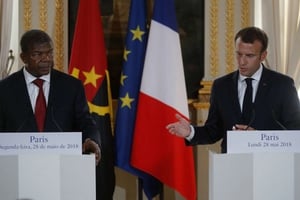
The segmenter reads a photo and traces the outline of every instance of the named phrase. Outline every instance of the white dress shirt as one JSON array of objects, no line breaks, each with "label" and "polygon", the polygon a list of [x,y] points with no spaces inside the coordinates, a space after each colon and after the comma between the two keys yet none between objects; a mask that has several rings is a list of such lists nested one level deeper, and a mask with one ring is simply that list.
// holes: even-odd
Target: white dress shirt
[{"label": "white dress shirt", "polygon": [[254,102],[256,95],[258,87],[259,82],[261,78],[262,72],[262,68],[263,70],[262,64],[259,69],[250,77],[246,77],[241,75],[239,75],[238,82],[238,97],[241,110],[242,110],[243,102],[246,89],[247,85],[245,79],[248,78],[252,78],[252,85],[253,91],[252,98],[252,102]]},{"label": "white dress shirt", "polygon": [[[37,77],[34,76],[29,73],[24,66],[23,71],[24,75],[28,92],[30,99],[31,105],[34,112],[35,109],[35,105],[39,90],[38,86],[36,86],[33,82]],[[46,100],[46,104],[48,104],[48,100],[50,84],[50,72],[49,74],[39,77],[39,78],[44,80],[43,86],[43,90],[45,97]]]}]

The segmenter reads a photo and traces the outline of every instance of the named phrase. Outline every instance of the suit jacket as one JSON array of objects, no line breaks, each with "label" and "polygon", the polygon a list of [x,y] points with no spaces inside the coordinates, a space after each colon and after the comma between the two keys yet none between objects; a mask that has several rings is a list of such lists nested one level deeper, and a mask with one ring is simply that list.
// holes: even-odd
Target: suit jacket
[{"label": "suit jacket", "polygon": [[[252,115],[249,126],[250,126],[257,130],[271,130],[294,129],[300,129],[300,106],[297,91],[294,85],[294,81],[289,77],[263,67],[262,75],[258,87],[254,103]],[[226,135],[227,130],[231,130],[234,125],[240,122],[241,118],[241,110],[239,105],[237,84],[239,72],[236,71],[215,80],[212,87],[209,112],[207,120],[204,126],[200,127],[195,127],[195,135],[189,143],[187,140],[187,144],[191,145],[202,144],[212,144],[223,138],[223,140],[221,144],[222,152],[226,152]]]},{"label": "suit jacket", "polygon": [[[50,76],[50,85],[47,109],[45,123],[45,132],[82,132],[83,138],[83,142],[86,138],[90,138],[100,144],[100,137],[95,123],[90,115],[83,86],[80,80],[77,79],[62,72],[52,69]],[[22,70],[21,70],[0,81],[0,132],[34,132],[38,131],[33,110],[31,104],[23,72]]]}]

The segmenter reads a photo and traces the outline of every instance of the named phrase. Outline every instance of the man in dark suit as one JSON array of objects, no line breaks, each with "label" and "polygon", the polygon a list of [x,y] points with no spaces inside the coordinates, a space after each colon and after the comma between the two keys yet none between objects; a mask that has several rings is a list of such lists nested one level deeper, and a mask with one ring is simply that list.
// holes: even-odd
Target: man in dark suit
[{"label": "man in dark suit", "polygon": [[[248,27],[241,30],[236,34],[235,38],[236,58],[238,66],[238,70],[215,80],[212,87],[209,112],[207,120],[204,126],[191,126],[187,120],[176,114],[177,122],[168,124],[166,128],[168,129],[170,133],[186,139],[187,144],[191,145],[202,144],[211,144],[223,139],[221,144],[222,152],[227,152],[226,141],[226,135],[228,130],[271,130],[294,129],[300,129],[300,106],[297,91],[294,85],[294,81],[289,77],[266,68],[262,63],[267,55],[268,38],[264,31],[255,27]],[[246,90],[252,86],[249,112],[248,113],[249,117],[245,117],[245,109],[243,109],[243,104],[245,97]],[[245,83],[247,78],[251,79],[249,86]]]},{"label": "man in dark suit", "polygon": [[[90,114],[85,95],[83,86],[81,81],[69,75],[54,69],[53,52],[53,43],[48,34],[40,30],[30,30],[23,35],[20,42],[22,52],[20,56],[25,65],[22,69],[0,81],[0,132],[36,132],[40,131],[51,132],[82,132],[83,148],[83,153],[95,153],[97,164],[101,157],[101,152],[99,146],[100,142],[99,133],[95,124]],[[32,82],[37,78],[42,79],[43,85],[43,91],[46,103],[46,115],[44,120],[42,120],[43,124],[39,128],[35,115],[35,106],[38,98],[39,88]]]}]

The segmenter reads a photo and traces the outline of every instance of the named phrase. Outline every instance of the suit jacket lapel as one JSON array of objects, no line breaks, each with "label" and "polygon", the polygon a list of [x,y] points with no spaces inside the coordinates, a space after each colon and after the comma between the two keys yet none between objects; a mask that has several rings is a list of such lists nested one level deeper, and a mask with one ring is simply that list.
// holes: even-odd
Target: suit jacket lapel
[{"label": "suit jacket lapel", "polygon": [[239,102],[238,93],[238,84],[237,86],[238,80],[238,73],[239,75],[238,71],[236,71],[233,73],[232,80],[232,85],[234,85],[230,88],[232,88],[232,96],[231,94],[233,104],[234,114],[235,112],[234,116],[240,116],[241,114],[241,110]]},{"label": "suit jacket lapel", "polygon": [[24,110],[25,109],[29,111],[27,112],[31,111],[33,117],[34,115],[28,92],[28,90],[26,84],[25,78],[23,73],[23,69],[22,69],[17,73],[19,77],[20,76],[18,79],[23,80],[21,81],[16,82],[16,88],[18,96],[18,100],[22,101],[20,102],[25,102]]},{"label": "suit jacket lapel", "polygon": [[17,72],[16,71],[16,76],[15,80],[19,80],[17,81],[15,81],[15,87],[14,85],[15,94],[17,94],[17,98],[19,100],[17,101],[24,102],[24,106],[22,106],[22,111],[20,111],[24,114],[19,116],[24,117],[26,123],[22,124],[21,127],[16,127],[17,129],[17,131],[36,131],[37,129],[36,123],[35,122],[35,118],[31,103],[25,79],[23,72],[23,69],[22,69]]},{"label": "suit jacket lapel", "polygon": [[266,93],[270,86],[271,85],[270,82],[269,70],[264,67],[263,68],[261,79],[259,82],[259,83],[255,99],[254,103],[257,102],[262,102],[265,98]]},{"label": "suit jacket lapel", "polygon": [[51,70],[50,80],[50,84],[48,100],[47,111],[45,125],[45,131],[49,130],[53,130],[53,126],[56,127],[53,125],[54,109],[55,105],[54,105],[56,101],[55,102],[54,96],[59,97],[59,95],[55,94],[59,88],[59,87],[55,86],[58,84],[56,80],[55,70]]},{"label": "suit jacket lapel", "polygon": [[[50,106],[50,110],[52,106],[54,102],[54,101],[53,97],[55,96],[55,91],[56,90],[59,88],[55,86],[56,84],[55,75],[55,71],[53,70],[51,71],[50,80],[50,86],[49,90],[48,103],[48,110]],[[55,90],[53,89],[55,88]]]}]

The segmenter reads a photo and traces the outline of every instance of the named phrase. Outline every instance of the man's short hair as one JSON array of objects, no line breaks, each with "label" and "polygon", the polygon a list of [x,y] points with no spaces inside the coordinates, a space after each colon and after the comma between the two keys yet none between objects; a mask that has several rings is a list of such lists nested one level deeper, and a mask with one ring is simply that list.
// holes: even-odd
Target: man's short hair
[{"label": "man's short hair", "polygon": [[21,36],[20,44],[22,52],[28,52],[31,47],[36,44],[48,43],[52,43],[52,40],[49,35],[45,32],[41,30],[37,29],[33,29],[24,33],[22,37]]},{"label": "man's short hair", "polygon": [[259,41],[262,45],[261,53],[262,52],[263,52],[267,49],[268,45],[268,37],[266,33],[261,29],[256,27],[247,27],[242,29],[236,34],[235,38],[235,42],[239,37],[244,43],[254,43],[255,41]]}]

